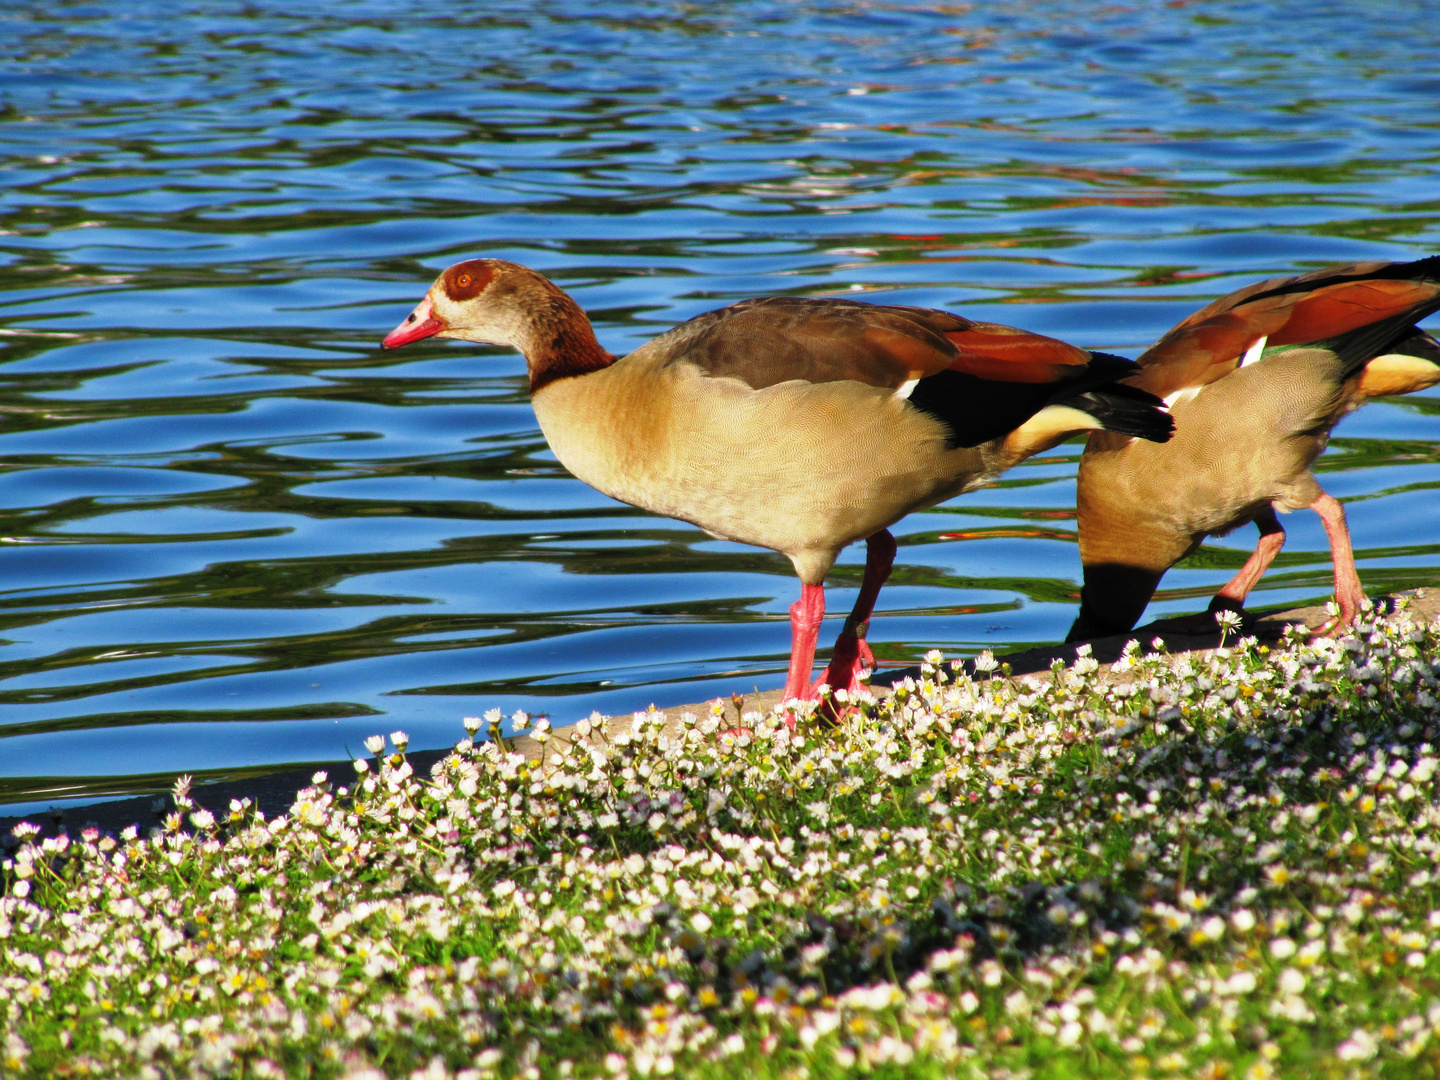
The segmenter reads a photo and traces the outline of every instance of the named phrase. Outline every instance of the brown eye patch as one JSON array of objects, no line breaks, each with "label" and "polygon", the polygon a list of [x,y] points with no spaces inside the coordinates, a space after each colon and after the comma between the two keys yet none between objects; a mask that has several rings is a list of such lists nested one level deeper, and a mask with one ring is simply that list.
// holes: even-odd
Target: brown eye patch
[{"label": "brown eye patch", "polygon": [[471,260],[451,266],[444,274],[442,278],[445,290],[450,299],[460,301],[471,299],[480,294],[489,284],[493,276],[493,270],[486,260]]}]

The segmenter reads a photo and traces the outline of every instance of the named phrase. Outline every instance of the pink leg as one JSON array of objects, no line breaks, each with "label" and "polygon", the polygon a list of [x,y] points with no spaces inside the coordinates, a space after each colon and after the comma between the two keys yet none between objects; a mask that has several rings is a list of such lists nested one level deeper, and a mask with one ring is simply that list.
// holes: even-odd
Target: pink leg
[{"label": "pink leg", "polygon": [[823,680],[834,689],[855,690],[859,688],[858,674],[865,666],[874,667],[873,653],[865,640],[868,629],[868,622],[881,589],[890,575],[897,549],[895,538],[885,529],[867,538],[867,556],[865,572],[857,600],[838,637]]},{"label": "pink leg", "polygon": [[1356,569],[1344,511],[1340,503],[1328,494],[1322,493],[1310,506],[1320,517],[1329,539],[1334,567],[1335,599],[1340,610],[1339,615],[1322,626],[1319,633],[1331,633],[1350,625],[1356,617],[1366,597]]},{"label": "pink leg", "polygon": [[792,651],[784,698],[806,700],[814,699],[810,681],[819,629],[824,615],[825,606],[823,585],[802,584],[801,599],[789,607],[792,632]]},{"label": "pink leg", "polygon": [[1226,609],[1240,612],[1249,593],[1271,564],[1285,543],[1286,535],[1273,510],[1268,508],[1263,513],[1256,516],[1255,522],[1261,533],[1256,549],[1236,576],[1221,589],[1211,601],[1209,608],[1211,613]]}]

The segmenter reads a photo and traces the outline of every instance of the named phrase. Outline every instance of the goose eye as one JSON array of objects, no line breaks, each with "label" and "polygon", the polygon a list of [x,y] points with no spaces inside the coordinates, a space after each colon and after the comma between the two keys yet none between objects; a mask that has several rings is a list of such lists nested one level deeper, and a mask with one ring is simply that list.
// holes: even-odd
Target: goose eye
[{"label": "goose eye", "polygon": [[462,274],[457,277],[456,282],[459,287],[464,288],[469,287],[472,281],[470,274]]}]

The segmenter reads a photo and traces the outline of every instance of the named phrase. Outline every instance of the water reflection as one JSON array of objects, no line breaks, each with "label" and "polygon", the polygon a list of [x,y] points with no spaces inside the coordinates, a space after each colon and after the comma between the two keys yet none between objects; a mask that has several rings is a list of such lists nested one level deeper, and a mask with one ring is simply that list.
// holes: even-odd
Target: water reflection
[{"label": "water reflection", "polygon": [[[539,438],[515,355],[434,341],[386,356],[375,345],[444,264],[483,252],[548,271],[593,314],[603,343],[617,353],[702,310],[756,293],[840,294],[954,308],[1098,347],[1134,352],[1203,302],[1258,277],[1360,258],[1411,258],[1440,249],[1436,46],[1425,3],[1392,4],[1355,50],[1355,11],[1294,0],[1258,9],[1230,0],[1129,10],[1071,3],[914,6],[898,3],[516,2],[459,17],[430,5],[358,2],[326,13],[262,2],[32,5],[4,16],[0,51],[0,705],[0,797],[145,785],[144,775],[335,758],[375,731],[404,726],[418,748],[457,738],[460,716],[496,705],[573,717],[780,683],[795,581],[785,560],[617,505],[568,477]],[[1058,639],[1069,625],[1079,573],[1072,522],[1075,445],[1020,467],[993,488],[909,519],[872,637],[883,660]],[[1440,482],[1440,393],[1368,408],[1344,423],[1321,467],[1327,489],[1349,502],[1362,576],[1380,589],[1440,581],[1435,485]],[[1329,589],[1328,551],[1318,522],[1301,513],[1256,603],[1308,600]],[[1210,544],[1167,578],[1160,611],[1190,608],[1243,563],[1249,533]],[[848,610],[864,559],[856,549],[835,570],[831,609]]]}]

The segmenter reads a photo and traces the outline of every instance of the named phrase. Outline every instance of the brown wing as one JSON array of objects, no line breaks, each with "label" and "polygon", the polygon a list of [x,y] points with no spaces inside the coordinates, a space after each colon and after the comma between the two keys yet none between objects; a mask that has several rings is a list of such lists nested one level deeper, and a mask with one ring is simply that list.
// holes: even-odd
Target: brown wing
[{"label": "brown wing", "polygon": [[1089,362],[1090,354],[1058,340],[997,324],[977,323],[946,311],[825,299],[767,298],[747,301],[697,317],[656,342],[674,353],[669,362],[693,363],[712,377],[735,377],[756,389],[795,379],[813,382],[854,381],[891,388],[947,370],[961,371],[985,380],[1022,383],[1056,382]]},{"label": "brown wing", "polygon": [[1263,337],[1269,346],[1305,344],[1327,340],[1394,319],[1396,331],[1440,306],[1440,260],[1432,258],[1411,263],[1365,263],[1261,282],[1221,298],[1182,321],[1138,360],[1143,372],[1130,382],[1162,397],[1181,389],[1204,385],[1233,372],[1246,351]]},{"label": "brown wing", "polygon": [[946,334],[947,339],[957,348],[957,358],[949,367],[987,380],[1036,384],[1057,382],[1076,374],[1076,369],[1091,363],[1091,353],[1061,341],[1000,324],[972,323],[968,329]]}]

